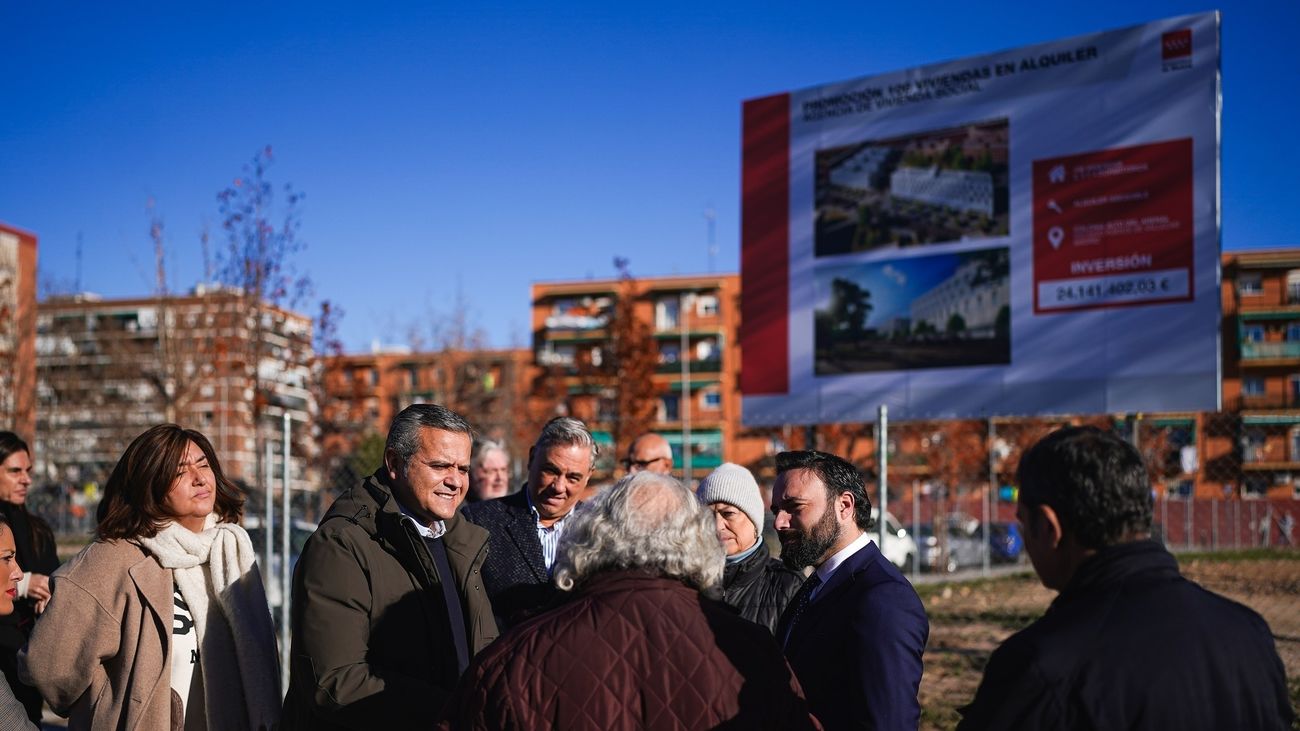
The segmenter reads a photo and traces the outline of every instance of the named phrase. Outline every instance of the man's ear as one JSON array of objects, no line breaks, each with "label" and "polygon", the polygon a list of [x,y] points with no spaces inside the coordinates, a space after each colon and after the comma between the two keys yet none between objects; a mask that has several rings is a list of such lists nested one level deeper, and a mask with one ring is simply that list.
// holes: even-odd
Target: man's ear
[{"label": "man's ear", "polygon": [[533,461],[536,449],[536,444],[530,446],[528,452],[527,464],[527,468],[531,473]]},{"label": "man's ear", "polygon": [[1050,505],[1042,504],[1032,508],[1037,531],[1044,531],[1044,538],[1052,549],[1058,548],[1063,539],[1063,529],[1058,515]]},{"label": "man's ear", "polygon": [[855,518],[856,501],[854,497],[850,492],[844,491],[837,495],[835,506],[837,517],[854,522]]},{"label": "man's ear", "polygon": [[390,480],[397,478],[402,466],[402,462],[396,453],[390,449],[386,449],[384,453],[384,465]]}]

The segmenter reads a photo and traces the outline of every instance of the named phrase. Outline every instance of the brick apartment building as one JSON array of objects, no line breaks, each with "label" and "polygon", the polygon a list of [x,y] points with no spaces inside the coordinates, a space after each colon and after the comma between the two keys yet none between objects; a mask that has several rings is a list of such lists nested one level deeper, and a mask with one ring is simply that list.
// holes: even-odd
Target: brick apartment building
[{"label": "brick apartment building", "polygon": [[348,354],[322,358],[324,393],[321,404],[321,423],[326,434],[322,446],[328,455],[348,454],[368,435],[385,435],[395,415],[412,403],[440,403],[465,415],[481,435],[503,442],[514,458],[512,466],[517,476],[522,474],[528,446],[536,432],[525,417],[528,409],[527,395],[531,376],[531,352],[525,349],[420,352],[399,349],[361,354]]},{"label": "brick apartment building", "polygon": [[655,361],[650,394],[655,406],[648,428],[663,435],[673,448],[676,474],[681,477],[685,462],[682,445],[689,439],[692,477],[698,480],[725,460],[749,465],[764,457],[769,441],[742,428],[739,384],[739,276],[735,274],[705,275],[534,283],[532,290],[532,321],[535,361],[538,371],[533,391],[534,400],[556,402],[540,406],[566,412],[589,422],[604,454],[598,465],[598,477],[605,478],[621,473],[617,463],[633,435],[626,435],[615,446],[616,428],[611,391],[623,385],[599,376],[603,364],[610,358],[616,307],[620,297],[631,297],[634,317],[649,328],[648,357]]},{"label": "brick apartment building", "polygon": [[36,372],[35,349],[37,240],[34,235],[16,228],[0,224],[0,430],[15,431],[30,443],[35,434],[35,414]]},{"label": "brick apartment building", "polygon": [[1235,493],[1244,496],[1289,497],[1300,494],[1300,248],[1228,252],[1222,255],[1222,378],[1223,408],[1237,417],[1232,423],[1200,416],[1204,445],[1204,467],[1196,487],[1197,496],[1209,497]]},{"label": "brick apartment building", "polygon": [[[107,300],[91,295],[52,298],[39,304],[35,337],[38,413],[34,457],[37,480],[68,483],[103,482],[130,441],[150,426],[169,421],[201,431],[211,440],[228,477],[260,485],[256,428],[279,444],[283,414],[287,411],[295,424],[290,476],[294,489],[314,488],[307,469],[314,449],[311,431],[316,410],[312,366],[312,321],[304,315],[272,306],[252,307],[246,299],[228,289],[198,288],[192,295]],[[254,423],[259,411],[262,424]]]}]

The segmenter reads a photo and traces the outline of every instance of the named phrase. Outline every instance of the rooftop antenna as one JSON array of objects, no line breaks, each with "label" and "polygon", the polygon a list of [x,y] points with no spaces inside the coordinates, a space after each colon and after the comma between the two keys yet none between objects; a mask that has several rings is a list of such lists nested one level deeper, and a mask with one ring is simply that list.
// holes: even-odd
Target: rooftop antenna
[{"label": "rooftop antenna", "polygon": [[715,262],[718,251],[715,234],[716,226],[716,212],[712,204],[706,206],[703,214],[706,222],[707,238],[708,273],[714,273],[715,269]]},{"label": "rooftop antenna", "polygon": [[82,293],[82,263],[83,241],[84,237],[82,231],[77,231],[77,241],[75,255],[75,270],[74,293]]}]

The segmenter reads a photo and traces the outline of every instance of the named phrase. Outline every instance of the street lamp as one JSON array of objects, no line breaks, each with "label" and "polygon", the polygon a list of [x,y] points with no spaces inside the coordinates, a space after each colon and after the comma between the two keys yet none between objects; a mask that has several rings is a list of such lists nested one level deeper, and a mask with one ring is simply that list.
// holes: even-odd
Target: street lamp
[{"label": "street lamp", "polygon": [[689,489],[692,485],[691,413],[691,400],[689,352],[689,338],[687,324],[687,313],[694,300],[694,292],[682,292],[679,296],[679,310],[678,325],[680,334],[679,357],[681,368],[681,397],[680,414],[682,427],[681,448],[683,459],[683,481]]}]

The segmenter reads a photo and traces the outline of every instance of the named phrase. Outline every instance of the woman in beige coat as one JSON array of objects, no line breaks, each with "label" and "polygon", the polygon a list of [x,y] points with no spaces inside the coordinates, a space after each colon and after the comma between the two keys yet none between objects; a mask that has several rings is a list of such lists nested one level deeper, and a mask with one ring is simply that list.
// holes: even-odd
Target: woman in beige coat
[{"label": "woman in beige coat", "polygon": [[243,497],[224,476],[210,443],[201,433],[169,424],[154,427],[134,440],[118,462],[104,489],[96,540],[54,574],[54,594],[19,661],[25,676],[57,713],[70,716],[69,729],[136,729],[140,731],[270,729],[278,722],[280,699],[274,633],[250,538],[239,525]]}]

